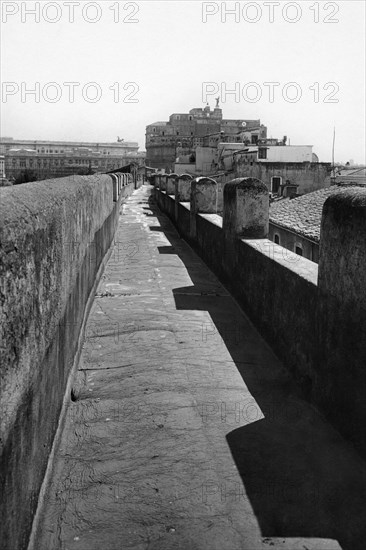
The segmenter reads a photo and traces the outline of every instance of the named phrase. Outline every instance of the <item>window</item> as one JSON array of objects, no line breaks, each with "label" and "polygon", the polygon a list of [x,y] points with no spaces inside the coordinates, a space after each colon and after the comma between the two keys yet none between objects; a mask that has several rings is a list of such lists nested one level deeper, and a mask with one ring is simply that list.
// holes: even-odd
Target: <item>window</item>
[{"label": "window", "polygon": [[297,243],[295,245],[295,253],[301,256],[303,256],[303,253],[301,244]]},{"label": "window", "polygon": [[278,234],[275,234],[274,236],[274,240],[275,244],[280,244],[280,238]]},{"label": "window", "polygon": [[258,154],[258,158],[261,159],[267,159],[267,149],[265,148],[259,148]]},{"label": "window", "polygon": [[271,192],[277,194],[282,181],[282,177],[277,177],[273,176],[271,179]]}]

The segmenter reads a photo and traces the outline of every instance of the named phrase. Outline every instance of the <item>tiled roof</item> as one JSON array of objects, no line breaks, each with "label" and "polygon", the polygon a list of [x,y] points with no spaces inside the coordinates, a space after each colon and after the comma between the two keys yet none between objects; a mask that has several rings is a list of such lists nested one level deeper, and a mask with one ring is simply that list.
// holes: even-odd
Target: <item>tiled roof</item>
[{"label": "tiled roof", "polygon": [[331,195],[344,189],[354,189],[360,187],[356,185],[347,185],[343,186],[333,185],[333,186],[309,193],[294,199],[285,199],[275,202],[270,205],[269,216],[269,221],[290,230],[314,241],[319,243],[320,237],[320,230],[322,211],[325,200]]}]

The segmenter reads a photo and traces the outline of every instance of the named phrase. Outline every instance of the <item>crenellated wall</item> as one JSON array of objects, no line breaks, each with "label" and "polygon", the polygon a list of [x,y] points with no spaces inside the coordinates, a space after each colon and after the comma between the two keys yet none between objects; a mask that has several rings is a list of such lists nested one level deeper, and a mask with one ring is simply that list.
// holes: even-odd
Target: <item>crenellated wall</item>
[{"label": "crenellated wall", "polygon": [[57,427],[69,376],[77,354],[79,341],[90,294],[96,286],[104,258],[114,238],[122,199],[132,193],[133,183],[130,175],[93,175],[42,181],[0,189],[0,322],[1,328],[0,373],[0,538],[4,548],[18,550],[26,548],[40,489]]},{"label": "crenellated wall", "polygon": [[[205,198],[203,178],[197,178],[191,185],[191,202],[180,202],[178,196],[169,196],[156,185],[155,194],[158,205],[172,219],[180,233],[202,257],[226,285],[287,367],[294,375],[307,398],[322,409],[335,426],[347,437],[362,454],[366,456],[366,369],[366,189],[341,190],[326,200],[323,211],[319,265],[268,240],[268,200],[263,200],[264,184],[255,178],[240,178],[224,186],[223,217],[218,214],[213,195],[215,187],[211,180],[206,182],[207,194]],[[218,196],[221,189],[216,185]]]}]

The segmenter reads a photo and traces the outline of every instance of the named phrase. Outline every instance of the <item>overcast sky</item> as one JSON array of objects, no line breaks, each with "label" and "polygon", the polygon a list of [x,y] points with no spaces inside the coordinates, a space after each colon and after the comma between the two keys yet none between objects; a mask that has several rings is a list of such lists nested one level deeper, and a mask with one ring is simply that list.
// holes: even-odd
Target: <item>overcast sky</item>
[{"label": "overcast sky", "polygon": [[[225,118],[260,119],[268,128],[268,136],[280,137],[287,134],[291,144],[312,144],[321,161],[330,161],[334,125],[336,129],[336,160],[365,163],[365,34],[365,1],[316,2],[304,0],[297,2],[222,2],[176,1],[117,2],[113,1],[79,2],[2,2],[2,136],[27,139],[114,141],[118,137],[139,142],[141,151],[145,149],[145,125],[165,119],[173,112],[188,112],[191,108],[203,106],[206,98],[213,107],[218,96]],[[39,4],[39,22],[28,10],[37,9]],[[226,13],[222,5],[228,10],[238,5],[237,14]],[[38,86],[37,97],[24,93]]]}]

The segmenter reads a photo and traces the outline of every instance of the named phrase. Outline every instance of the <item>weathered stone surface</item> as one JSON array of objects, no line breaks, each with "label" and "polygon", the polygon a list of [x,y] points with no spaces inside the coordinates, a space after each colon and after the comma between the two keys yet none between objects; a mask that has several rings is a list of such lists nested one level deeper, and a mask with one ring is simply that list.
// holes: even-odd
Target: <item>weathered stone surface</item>
[{"label": "weathered stone surface", "polygon": [[159,189],[162,191],[166,192],[167,180],[167,175],[163,174],[159,174],[161,175],[158,175],[159,185]]},{"label": "weathered stone surface", "polygon": [[169,195],[175,195],[175,180],[176,182],[179,176],[176,174],[169,174],[166,179],[166,193]]},{"label": "weathered stone surface", "polygon": [[179,212],[179,208],[180,202],[190,201],[191,191],[191,183],[193,178],[188,174],[183,174],[178,176],[178,177],[175,181],[175,195],[174,216],[174,220],[178,225]]},{"label": "weathered stone surface", "polygon": [[[363,550],[366,530],[361,511],[366,508],[366,465],[305,399],[281,364],[219,281],[177,234],[165,216],[161,216],[148,196],[149,190],[143,187],[128,200],[117,233],[118,248],[113,250],[99,286],[88,321],[85,341],[65,424],[32,550],[115,550],[119,549],[194,550],[262,550],[270,548],[285,550]],[[197,218],[209,226],[206,214]],[[190,210],[180,204],[182,217]],[[218,233],[223,231],[218,223],[212,225]]]},{"label": "weathered stone surface", "polygon": [[341,189],[329,197],[324,205],[321,230],[319,270],[319,316],[323,322],[319,324],[319,338],[321,342],[319,365],[320,374],[315,389],[317,398],[328,415],[357,446],[366,455],[366,374],[365,370],[366,360],[366,188]]},{"label": "weathered stone surface", "polygon": [[192,181],[191,188],[191,211],[195,213],[216,213],[217,209],[217,182],[211,178],[203,177],[198,177]]},{"label": "weathered stone surface", "polygon": [[224,187],[223,226],[224,231],[229,238],[234,238],[238,237],[247,238],[266,238],[268,235],[269,213],[269,196],[267,186],[262,182],[254,178],[237,178],[228,183]]},{"label": "weathered stone surface", "polygon": [[211,178],[203,177],[198,177],[193,180],[191,184],[190,211],[190,235],[193,240],[196,236],[196,215],[199,213],[217,213],[217,182]]},{"label": "weathered stone surface", "polygon": [[175,183],[175,195],[177,198],[178,202],[190,201],[191,191],[191,184],[193,177],[188,174],[183,174],[178,177]]},{"label": "weathered stone surface", "polygon": [[[113,238],[119,211],[119,202],[113,202],[112,181],[110,176],[80,176],[32,183],[0,189],[0,259],[1,263],[0,284],[0,315],[1,337],[0,360],[0,487],[1,500],[0,525],[2,547],[10,550],[25,548],[38,495],[57,424],[67,380],[77,348],[78,338],[87,300],[102,260]],[[126,195],[131,191],[131,186],[123,188]]]}]

